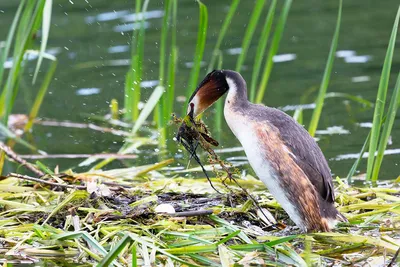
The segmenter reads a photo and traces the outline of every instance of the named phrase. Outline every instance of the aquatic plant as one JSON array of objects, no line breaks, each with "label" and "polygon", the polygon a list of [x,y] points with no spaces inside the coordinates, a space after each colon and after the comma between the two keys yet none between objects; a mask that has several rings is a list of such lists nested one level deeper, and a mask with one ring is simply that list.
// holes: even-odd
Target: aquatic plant
[{"label": "aquatic plant", "polygon": [[[25,69],[25,61],[27,54],[32,54],[37,55],[38,59],[34,73],[32,84],[36,82],[43,58],[49,59],[52,63],[45,76],[43,83],[40,87],[30,112],[29,121],[24,130],[30,130],[33,121],[36,117],[53,76],[57,65],[56,58],[45,52],[50,29],[52,0],[48,0],[30,1],[22,0],[19,5],[9,30],[7,38],[4,47],[0,47],[0,134],[12,140],[11,146],[16,142],[21,144],[36,151],[36,149],[11,132],[7,129],[9,117],[11,115],[19,89],[20,82]],[[40,51],[32,50],[35,38],[33,38],[42,24]],[[5,80],[5,63],[10,54],[13,47],[12,58],[12,65]],[[2,151],[0,153],[0,174],[2,171],[5,157]]]},{"label": "aquatic plant", "polygon": [[[399,8],[394,23],[388,46],[388,47],[383,66],[378,89],[371,132],[371,137],[369,143],[369,150],[366,179],[369,180],[376,181],[377,180],[384,152],[397,111],[399,99],[399,95],[398,91],[400,85],[397,81],[392,97],[390,107],[386,114],[387,118],[382,135],[381,134],[382,122],[384,115],[385,106],[390,74],[390,73],[396,40],[400,14],[400,6]],[[375,154],[378,147],[378,153],[375,160]]]},{"label": "aquatic plant", "polygon": [[316,106],[313,113],[308,130],[311,136],[314,136],[315,134],[322,111],[327,90],[329,83],[330,78],[332,71],[335,55],[338,43],[341,19],[342,9],[342,0],[340,0],[339,3],[338,15],[337,19],[336,26],[331,45],[323,77],[318,94],[316,102]]}]

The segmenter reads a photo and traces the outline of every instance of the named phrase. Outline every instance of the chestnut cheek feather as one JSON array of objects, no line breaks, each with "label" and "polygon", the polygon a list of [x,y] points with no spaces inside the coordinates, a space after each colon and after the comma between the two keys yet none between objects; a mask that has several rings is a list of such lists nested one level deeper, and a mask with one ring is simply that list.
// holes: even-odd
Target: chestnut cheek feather
[{"label": "chestnut cheek feather", "polygon": [[220,71],[215,71],[206,76],[206,77],[200,84],[190,99],[190,104],[194,104],[194,115],[196,116],[203,112],[223,95],[228,89],[228,87],[225,76]]}]

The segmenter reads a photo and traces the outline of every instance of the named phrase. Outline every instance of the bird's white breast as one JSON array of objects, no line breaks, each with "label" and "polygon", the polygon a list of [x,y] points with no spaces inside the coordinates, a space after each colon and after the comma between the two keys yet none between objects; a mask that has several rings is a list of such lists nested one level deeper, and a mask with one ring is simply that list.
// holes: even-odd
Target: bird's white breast
[{"label": "bird's white breast", "polygon": [[224,115],[228,125],[243,147],[249,162],[251,166],[259,178],[267,187],[270,192],[280,204],[297,226],[305,230],[304,224],[296,208],[289,200],[286,196],[285,191],[279,182],[279,177],[265,156],[265,149],[262,148],[262,142],[259,142],[257,135],[252,124],[257,122],[252,121],[245,117],[233,111],[231,104],[234,104],[230,100],[228,104],[229,95],[229,91],[226,102],[225,101]]}]

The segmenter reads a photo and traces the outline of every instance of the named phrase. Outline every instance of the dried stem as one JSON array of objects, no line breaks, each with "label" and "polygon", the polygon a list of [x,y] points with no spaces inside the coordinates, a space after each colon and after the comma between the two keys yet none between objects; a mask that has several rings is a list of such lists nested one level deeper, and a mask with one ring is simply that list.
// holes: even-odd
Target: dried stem
[{"label": "dried stem", "polygon": [[86,186],[79,186],[64,184],[57,183],[48,181],[38,178],[32,177],[25,175],[18,174],[14,173],[11,173],[6,176],[7,178],[11,178],[12,177],[36,182],[53,186],[57,186],[62,187],[75,189],[80,190],[85,190],[86,188]]},{"label": "dried stem", "polygon": [[37,167],[23,159],[13,151],[10,147],[6,145],[2,142],[0,142],[0,150],[3,150],[8,157],[19,163],[29,170],[41,177],[45,175],[42,171],[40,171]]}]

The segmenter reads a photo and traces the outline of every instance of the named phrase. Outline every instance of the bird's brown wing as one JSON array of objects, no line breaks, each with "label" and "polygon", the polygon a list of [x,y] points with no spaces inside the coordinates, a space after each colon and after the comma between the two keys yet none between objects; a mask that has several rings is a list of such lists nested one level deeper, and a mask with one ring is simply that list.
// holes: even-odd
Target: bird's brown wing
[{"label": "bird's brown wing", "polygon": [[279,110],[273,108],[263,107],[261,113],[259,104],[250,108],[254,110],[250,113],[256,114],[257,119],[267,121],[278,129],[282,140],[292,154],[292,158],[299,166],[302,169],[316,189],[325,200],[329,202],[334,202],[335,199],[331,173],[327,162],[323,154],[315,140],[311,137],[307,131],[291,117],[285,113]]}]

